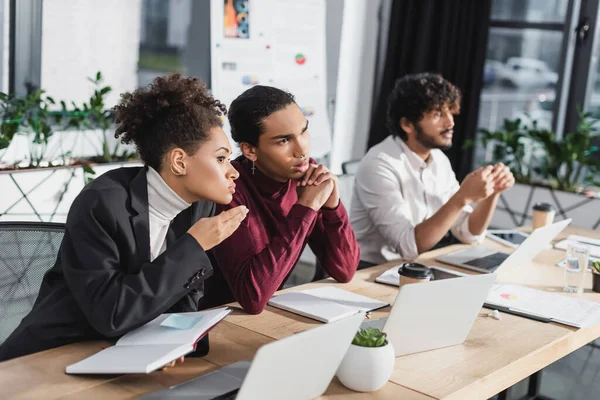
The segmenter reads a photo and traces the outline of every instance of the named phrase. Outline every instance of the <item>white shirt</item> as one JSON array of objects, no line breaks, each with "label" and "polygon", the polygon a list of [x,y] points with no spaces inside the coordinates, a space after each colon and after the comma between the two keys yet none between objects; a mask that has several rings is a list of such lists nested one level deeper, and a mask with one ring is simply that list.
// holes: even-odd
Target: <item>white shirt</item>
[{"label": "white shirt", "polygon": [[[390,136],[382,142],[370,149],[360,164],[356,176],[351,207],[350,220],[361,249],[361,259],[367,261],[380,264],[395,259],[413,260],[419,257],[415,237],[415,226],[434,214],[457,192],[460,187],[447,156],[439,149],[432,150],[429,158],[426,162],[410,149],[400,138]],[[480,235],[472,235],[468,228],[468,218],[473,209],[469,206],[465,206],[450,230],[457,239],[465,243],[479,242],[485,237],[485,232]]]},{"label": "white shirt", "polygon": [[182,211],[188,208],[191,204],[184,200],[168,186],[159,173],[151,167],[148,167],[147,175],[148,191],[149,213],[149,226],[151,262],[166,250],[166,237],[171,221]]}]

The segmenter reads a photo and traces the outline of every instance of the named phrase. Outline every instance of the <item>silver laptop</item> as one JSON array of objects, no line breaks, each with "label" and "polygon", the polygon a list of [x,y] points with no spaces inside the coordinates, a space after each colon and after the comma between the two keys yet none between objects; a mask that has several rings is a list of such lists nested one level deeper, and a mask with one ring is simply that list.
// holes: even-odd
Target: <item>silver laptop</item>
[{"label": "silver laptop", "polygon": [[238,362],[173,387],[146,395],[141,399],[177,399],[190,398],[203,400],[214,399],[275,399],[304,400],[319,397],[326,391],[364,317],[364,313],[358,313],[350,317],[332,323],[326,324],[262,346],[257,352],[252,362]]},{"label": "silver laptop", "polygon": [[460,250],[436,257],[436,260],[448,264],[480,272],[487,273],[496,271],[501,265],[508,264],[518,264],[532,260],[538,253],[548,246],[553,239],[567,226],[571,223],[571,219],[568,219],[537,229],[530,234],[512,254],[495,251],[482,246],[476,246]]},{"label": "silver laptop", "polygon": [[481,274],[407,285],[400,287],[397,297],[388,317],[370,321],[364,321],[360,328],[374,327],[382,330],[387,333],[388,339],[394,348],[396,357],[409,354],[456,345],[464,342],[487,297],[496,279],[496,274]]}]

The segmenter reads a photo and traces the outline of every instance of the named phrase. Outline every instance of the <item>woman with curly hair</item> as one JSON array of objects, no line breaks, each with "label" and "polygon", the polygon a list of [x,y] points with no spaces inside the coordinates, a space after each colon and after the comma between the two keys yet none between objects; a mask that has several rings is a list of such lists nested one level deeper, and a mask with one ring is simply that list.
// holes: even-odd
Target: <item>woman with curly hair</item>
[{"label": "woman with curly hair", "polygon": [[[248,210],[242,206],[213,217],[214,203],[225,204],[231,202],[238,173],[229,162],[231,151],[229,142],[221,127],[221,116],[226,113],[225,106],[208,94],[206,87],[197,79],[174,75],[157,78],[150,86],[123,95],[120,104],[115,107],[117,128],[114,136],[126,143],[134,143],[145,167],[121,168],[106,173],[87,185],[73,202],[67,218],[65,233],[55,265],[44,277],[38,297],[32,310],[0,348],[0,361],[84,340],[115,338],[150,321],[162,313],[196,311],[203,292],[203,283],[214,271],[205,252],[232,234],[246,216]],[[198,352],[207,353],[207,339],[198,346]]]}]

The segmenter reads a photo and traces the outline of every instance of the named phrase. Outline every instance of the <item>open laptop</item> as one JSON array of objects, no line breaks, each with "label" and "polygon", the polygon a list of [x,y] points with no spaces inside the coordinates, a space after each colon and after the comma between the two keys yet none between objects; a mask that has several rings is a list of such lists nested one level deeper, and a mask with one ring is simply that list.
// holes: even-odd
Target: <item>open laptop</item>
[{"label": "open laptop", "polygon": [[481,274],[407,285],[400,287],[398,294],[388,317],[374,320],[367,320],[362,323],[361,328],[373,327],[384,330],[394,349],[396,357],[409,354],[460,344],[464,342],[483,305],[496,279],[496,274]]},{"label": "open laptop", "polygon": [[262,346],[257,352],[252,362],[237,362],[218,370],[172,387],[143,396],[142,399],[178,399],[191,398],[203,400],[216,399],[259,399],[263,400],[274,399],[302,400],[316,398],[323,394],[329,385],[349,347],[364,317],[364,313],[357,313],[347,318],[320,326]]},{"label": "open laptop", "polygon": [[553,239],[567,226],[571,223],[571,219],[567,219],[544,227],[539,228],[532,232],[512,254],[495,251],[482,246],[476,246],[460,250],[436,257],[436,260],[448,264],[461,267],[479,272],[488,273],[496,271],[501,265],[510,263],[517,264],[530,261],[541,251],[548,246]]}]

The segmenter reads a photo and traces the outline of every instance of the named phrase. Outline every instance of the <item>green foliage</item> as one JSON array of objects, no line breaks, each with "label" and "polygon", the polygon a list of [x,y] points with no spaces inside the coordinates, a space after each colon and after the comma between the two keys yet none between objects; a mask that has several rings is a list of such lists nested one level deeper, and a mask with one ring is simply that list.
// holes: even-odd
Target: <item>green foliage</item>
[{"label": "green foliage", "polygon": [[5,148],[9,146],[14,136],[21,132],[29,134],[32,134],[32,145],[30,148],[30,162],[31,166],[38,166],[43,159],[46,151],[49,138],[52,136],[53,132],[52,124],[50,118],[51,114],[50,107],[55,103],[53,98],[45,95],[44,91],[40,89],[32,90],[24,97],[17,97],[0,92],[0,106],[3,118],[0,127],[0,148]]},{"label": "green foliage", "polygon": [[[0,124],[0,150],[8,148],[15,135],[22,134],[31,136],[29,167],[39,167],[43,161],[48,162],[44,157],[47,149],[48,141],[55,131],[61,131],[70,129],[79,130],[85,135],[87,130],[98,129],[102,130],[102,155],[93,159],[94,162],[108,162],[131,159],[135,154],[122,149],[119,142],[110,148],[107,135],[112,126],[114,118],[112,112],[106,109],[106,98],[112,91],[111,87],[103,84],[103,77],[101,72],[97,72],[95,76],[87,79],[95,86],[93,92],[88,102],[84,102],[80,105],[74,102],[61,101],[57,103],[52,97],[46,95],[44,90],[29,87],[28,95],[21,97],[0,93],[0,116],[2,120]],[[65,165],[70,155],[70,151],[58,156]],[[90,166],[86,164],[86,174],[93,175],[93,171]]]},{"label": "green foliage", "polygon": [[557,140],[555,133],[548,130],[531,130],[530,134],[533,139],[542,144],[545,151],[545,157],[541,158],[539,164],[535,169],[537,173],[544,177],[555,188],[567,191],[576,191],[581,184],[600,186],[598,172],[600,168],[600,162],[597,158],[598,147],[592,145],[593,140],[600,137],[599,131],[594,125],[596,121],[592,121],[589,113],[585,113],[579,110],[579,119],[575,133],[566,133],[561,141]]},{"label": "green foliage", "polygon": [[[497,131],[480,130],[482,146],[486,147],[490,144],[494,145],[491,163],[502,162],[510,168],[517,182],[528,184],[535,183],[533,173],[546,184],[560,190],[575,192],[580,191],[582,185],[600,186],[600,165],[598,147],[591,144],[595,141],[600,139],[600,131],[596,125],[597,121],[592,119],[590,114],[579,110],[578,124],[575,132],[563,134],[562,140],[558,140],[556,133],[546,129],[538,128],[536,120],[529,127],[522,124],[520,119],[512,120],[506,119],[502,128]],[[471,147],[475,144],[471,141],[464,146]],[[536,156],[536,150],[540,152],[542,156]]]},{"label": "green foliage", "polygon": [[[493,147],[492,163],[502,162],[510,168],[517,182],[524,183],[530,182],[531,178],[531,171],[527,164],[524,162],[526,153],[526,147],[528,143],[528,136],[525,128],[521,123],[520,119],[513,120],[505,119],[502,129],[495,131],[490,131],[486,129],[480,129],[482,145],[486,148],[489,144],[502,143]],[[465,143],[465,147],[472,147],[474,144],[473,140]]]},{"label": "green foliage", "polygon": [[378,329],[374,328],[367,328],[365,329],[360,329],[356,334],[352,342],[352,344],[363,347],[382,347],[388,344],[387,337],[386,333],[382,332]]},{"label": "green foliage", "polygon": [[597,273],[595,274],[600,274],[600,261],[594,261],[592,264],[592,272]]}]

